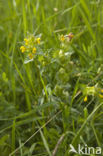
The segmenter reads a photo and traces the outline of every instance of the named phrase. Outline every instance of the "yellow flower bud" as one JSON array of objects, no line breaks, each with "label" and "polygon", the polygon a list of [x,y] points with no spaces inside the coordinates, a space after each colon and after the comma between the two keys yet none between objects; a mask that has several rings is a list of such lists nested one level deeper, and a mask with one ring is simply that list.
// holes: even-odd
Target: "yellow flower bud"
[{"label": "yellow flower bud", "polygon": [[84,98],[84,102],[87,102],[88,99],[86,95]]}]

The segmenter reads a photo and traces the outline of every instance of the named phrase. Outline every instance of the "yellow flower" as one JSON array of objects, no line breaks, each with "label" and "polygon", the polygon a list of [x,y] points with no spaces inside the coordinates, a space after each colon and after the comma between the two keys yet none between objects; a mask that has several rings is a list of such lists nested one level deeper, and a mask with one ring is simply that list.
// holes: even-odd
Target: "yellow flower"
[{"label": "yellow flower", "polygon": [[101,93],[103,93],[103,89],[101,89]]},{"label": "yellow flower", "polygon": [[87,102],[88,99],[86,95],[84,98],[84,102]]},{"label": "yellow flower", "polygon": [[40,45],[40,40],[42,39],[38,38],[36,40],[38,45],[39,43]]},{"label": "yellow flower", "polygon": [[103,98],[103,95],[99,94],[99,97],[102,98]]},{"label": "yellow flower", "polygon": [[34,47],[32,51],[33,54],[37,53],[36,52],[36,48]]},{"label": "yellow flower", "polygon": [[29,40],[25,38],[24,41],[25,41],[25,45],[29,45]]},{"label": "yellow flower", "polygon": [[65,39],[64,35],[61,35],[60,38],[61,41],[63,42]]},{"label": "yellow flower", "polygon": [[27,49],[23,46],[21,46],[20,49],[23,54],[26,50]]},{"label": "yellow flower", "polygon": [[31,53],[29,53],[29,58],[32,59],[33,59],[33,54]]}]

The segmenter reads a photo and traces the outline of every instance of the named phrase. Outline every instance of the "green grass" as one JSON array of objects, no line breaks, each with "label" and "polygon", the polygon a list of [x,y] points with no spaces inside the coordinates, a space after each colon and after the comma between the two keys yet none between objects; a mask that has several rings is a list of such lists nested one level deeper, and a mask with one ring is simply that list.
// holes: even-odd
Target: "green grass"
[{"label": "green grass", "polygon": [[[100,146],[103,150],[103,124],[102,120],[103,116],[103,99],[102,95],[103,81],[103,47],[103,0],[71,0],[67,1],[61,0],[49,0],[51,1],[43,0],[7,0],[0,0],[0,155],[3,156],[55,156],[51,154],[56,152],[56,156],[70,156],[73,154],[69,153],[69,144],[73,144],[76,149],[78,144],[86,145],[94,147]],[[33,61],[27,60],[25,54],[21,54],[20,47],[28,34],[41,35],[41,45],[36,47],[38,50]],[[59,39],[60,35],[65,35],[71,32],[74,34],[74,38],[69,42],[64,42],[64,45]],[[87,96],[87,101],[84,103],[84,97]]]}]

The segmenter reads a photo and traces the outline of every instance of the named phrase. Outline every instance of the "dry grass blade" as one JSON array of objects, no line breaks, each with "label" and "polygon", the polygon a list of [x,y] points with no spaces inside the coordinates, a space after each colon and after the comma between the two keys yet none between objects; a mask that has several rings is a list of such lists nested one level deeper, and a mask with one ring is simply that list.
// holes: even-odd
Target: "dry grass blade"
[{"label": "dry grass blade", "polygon": [[63,134],[58,141],[53,151],[52,156],[56,156],[57,151],[59,147],[59,146],[64,138],[66,134]]}]

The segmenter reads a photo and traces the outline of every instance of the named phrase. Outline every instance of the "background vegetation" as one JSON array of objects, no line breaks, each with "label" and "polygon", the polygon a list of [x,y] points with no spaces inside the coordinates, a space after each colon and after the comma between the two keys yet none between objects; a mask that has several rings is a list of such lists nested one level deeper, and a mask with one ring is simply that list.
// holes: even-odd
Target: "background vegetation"
[{"label": "background vegetation", "polygon": [[[103,9],[103,0],[44,0],[0,0],[0,155],[3,156],[13,155],[18,156],[70,156],[73,154],[69,153],[69,144],[71,144],[77,149],[77,143],[95,147],[101,146],[103,150],[103,97],[102,93],[103,83]],[[31,62],[25,64],[25,56],[20,51],[20,47],[24,39],[28,34],[41,35],[41,44],[36,55],[35,59]],[[74,37],[70,42],[62,43],[59,39],[60,34],[69,34],[71,31],[74,35]]]}]

